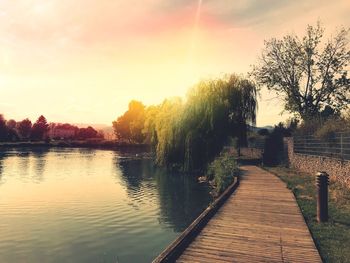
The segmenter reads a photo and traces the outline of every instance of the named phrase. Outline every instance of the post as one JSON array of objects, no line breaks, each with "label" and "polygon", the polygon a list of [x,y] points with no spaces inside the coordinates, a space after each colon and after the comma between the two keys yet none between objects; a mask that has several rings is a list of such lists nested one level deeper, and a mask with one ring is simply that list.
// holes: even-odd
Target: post
[{"label": "post", "polygon": [[328,191],[329,177],[327,173],[325,172],[318,172],[316,175],[317,196],[317,221],[320,222],[327,222],[328,220]]}]

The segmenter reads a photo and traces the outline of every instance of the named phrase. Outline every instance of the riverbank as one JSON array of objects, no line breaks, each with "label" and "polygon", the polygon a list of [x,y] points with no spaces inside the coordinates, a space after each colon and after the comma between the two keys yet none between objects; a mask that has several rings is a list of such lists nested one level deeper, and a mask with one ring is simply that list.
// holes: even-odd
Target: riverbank
[{"label": "riverbank", "polygon": [[316,196],[315,177],[309,174],[297,171],[293,169],[282,167],[263,167],[267,170],[273,173],[282,179],[293,192],[307,224],[310,230],[324,262],[350,262],[350,234],[350,191],[345,189],[335,182],[331,182],[329,188],[329,222],[320,224],[316,220]]},{"label": "riverbank", "polygon": [[110,150],[125,149],[131,149],[150,150],[150,146],[146,144],[141,144],[122,142],[113,141],[105,140],[79,140],[63,141],[32,141],[10,142],[0,142],[0,149],[7,148],[12,148],[35,147],[53,147],[76,148],[81,148],[102,149]]}]

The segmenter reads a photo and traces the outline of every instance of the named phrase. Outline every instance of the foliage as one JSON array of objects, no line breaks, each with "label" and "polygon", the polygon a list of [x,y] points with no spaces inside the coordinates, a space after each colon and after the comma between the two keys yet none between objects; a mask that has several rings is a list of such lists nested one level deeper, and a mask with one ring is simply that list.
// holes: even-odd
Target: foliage
[{"label": "foliage", "polygon": [[233,181],[235,176],[237,176],[238,172],[238,166],[236,161],[233,156],[228,153],[224,153],[219,156],[209,165],[207,173],[207,176],[209,180],[213,180],[217,192],[220,193],[224,191]]},{"label": "foliage", "polygon": [[17,141],[19,140],[19,136],[16,128],[16,122],[13,120],[9,120],[9,122],[8,120],[6,124],[7,126],[7,140],[10,141]]},{"label": "foliage", "polygon": [[147,144],[151,145],[154,147],[156,146],[158,141],[157,137],[156,128],[156,119],[158,114],[159,114],[161,106],[159,105],[153,106],[155,105],[150,105],[152,106],[147,107],[145,111],[145,117],[144,126],[142,130],[142,134],[143,134],[145,138],[144,142]]},{"label": "foliage", "polygon": [[145,116],[145,106],[141,102],[133,100],[129,103],[128,110],[121,116],[117,120],[113,122],[113,126],[116,136],[118,140],[127,140],[130,142],[135,142],[139,143],[143,142],[145,138],[142,132],[144,128]]},{"label": "foliage", "polygon": [[90,126],[86,127],[88,128],[80,128],[77,133],[77,138],[82,139],[96,138],[98,137],[98,133],[95,129]]},{"label": "foliage", "polygon": [[334,119],[329,119],[322,124],[314,133],[315,137],[320,138],[318,139],[328,140],[334,138],[336,133],[339,132],[347,130],[349,131],[350,129],[350,122],[342,118],[332,118]]},{"label": "foliage", "polygon": [[179,168],[186,171],[204,170],[209,163],[218,155],[230,137],[237,138],[237,146],[247,145],[247,123],[255,124],[257,101],[257,89],[252,82],[236,75],[230,75],[220,79],[203,80],[190,90],[185,101],[177,97],[164,100],[162,104],[146,107],[140,102],[134,101],[130,102],[128,111],[118,118],[113,124],[114,129],[118,139],[126,139],[132,142],[145,142],[152,145],[156,151],[156,163],[169,168]]},{"label": "foliage", "polygon": [[183,159],[183,153],[176,150],[179,144],[178,138],[179,139],[176,128],[177,128],[180,116],[183,114],[183,103],[181,98],[175,97],[177,98],[167,99],[161,104],[159,112],[156,116],[155,123],[155,131],[157,139],[156,152],[156,159],[157,163],[162,165],[175,167],[176,165],[179,166],[175,161],[180,155]]},{"label": "foliage", "polygon": [[6,124],[6,121],[3,115],[1,113],[0,116],[0,141],[6,141],[8,136],[8,132]]},{"label": "foliage", "polygon": [[6,127],[7,125],[8,129],[15,130],[17,125],[16,121],[12,119],[8,120],[6,123]]},{"label": "foliage", "polygon": [[252,74],[260,85],[264,85],[270,90],[275,90],[277,94],[282,95],[285,102],[285,109],[290,112],[298,114],[304,120],[317,116],[321,116],[325,117],[333,115],[338,115],[343,110],[347,108],[350,102],[350,80],[347,75],[347,69],[350,59],[350,51],[348,47],[348,36],[349,30],[342,28],[334,37],[330,39],[322,46],[321,45],[323,38],[324,30],[318,22],[317,26],[307,26],[306,35],[301,39],[294,35],[288,35],[281,39],[271,39],[265,42],[265,48],[261,56],[260,63],[253,68]]},{"label": "foliage", "polygon": [[282,123],[281,122],[277,125],[275,126],[273,130],[267,137],[265,141],[263,157],[263,160],[264,164],[271,165],[276,165],[280,163],[283,157],[283,138],[286,137],[290,137],[293,129],[294,127],[293,121],[289,123],[289,127],[287,127]]},{"label": "foliage", "polygon": [[309,119],[306,121],[304,121],[299,125],[294,134],[297,135],[310,135],[314,134],[321,125],[322,122],[318,119],[314,118],[313,119]]},{"label": "foliage", "polygon": [[294,134],[299,136],[308,135],[314,135],[317,139],[328,140],[333,138],[337,132],[350,131],[350,118],[346,116],[340,116],[338,117],[334,117],[325,119],[321,118],[316,118],[305,121],[298,127]]},{"label": "foliage", "polygon": [[92,139],[103,138],[103,132],[99,132],[94,129],[93,127],[89,126],[86,128],[80,128],[74,125],[67,123],[62,124],[60,123],[50,123],[49,127],[50,133],[50,138],[53,139],[63,139],[61,138],[70,139],[76,139],[81,140]]},{"label": "foliage", "polygon": [[297,118],[294,117],[287,119],[286,124],[286,126],[290,133],[294,133],[297,129],[300,122],[301,121]]},{"label": "foliage", "polygon": [[231,75],[221,79],[202,81],[191,89],[187,96],[187,100],[184,104],[180,99],[167,100],[161,105],[155,121],[155,129],[157,136],[157,161],[159,164],[173,167],[180,167],[184,170],[188,171],[203,170],[208,163],[220,152],[230,136],[239,138],[239,144],[242,145],[246,144],[246,139],[247,123],[255,123],[257,102],[256,99],[257,92],[254,84],[247,80],[235,75]]},{"label": "foliage", "polygon": [[324,262],[348,262],[350,257],[350,250],[348,249],[350,246],[350,194],[349,190],[340,185],[336,182],[331,182],[329,188],[329,222],[320,224],[316,220],[316,197],[315,178],[305,173],[299,172],[295,170],[281,167],[277,167],[273,168],[268,168],[268,170],[274,173],[287,183],[288,187],[293,191],[306,222],[310,230]]},{"label": "foliage", "polygon": [[0,141],[15,141],[32,139],[33,140],[38,140],[38,141],[51,138],[52,139],[62,138],[77,139],[82,139],[103,138],[103,132],[98,132],[90,126],[86,128],[79,128],[74,125],[66,123],[62,124],[58,123],[52,123],[48,124],[44,116],[40,116],[33,126],[32,123],[28,118],[22,120],[18,122],[12,119],[7,121],[4,118],[0,113]]},{"label": "foliage", "polygon": [[227,145],[233,147],[233,148],[237,148],[239,147],[238,143],[238,139],[235,137],[233,137],[229,136],[227,141]]},{"label": "foliage", "polygon": [[258,133],[261,137],[262,136],[268,136],[269,134],[269,130],[265,128],[261,129],[258,131]]},{"label": "foliage", "polygon": [[46,136],[49,129],[49,126],[46,119],[42,114],[34,124],[33,124],[31,132],[31,139],[34,140],[41,140],[45,139]]}]

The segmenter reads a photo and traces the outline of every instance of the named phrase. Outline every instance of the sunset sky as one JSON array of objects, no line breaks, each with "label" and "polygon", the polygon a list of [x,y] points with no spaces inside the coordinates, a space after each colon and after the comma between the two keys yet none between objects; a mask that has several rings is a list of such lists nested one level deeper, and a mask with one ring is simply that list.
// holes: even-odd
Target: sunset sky
[{"label": "sunset sky", "polygon": [[[12,118],[19,120],[28,117],[34,120],[43,113],[49,121],[61,122],[109,124],[126,110],[128,102],[132,99],[142,100],[146,105],[157,103],[170,96],[184,96],[188,88],[202,78],[214,77],[233,72],[246,74],[257,60],[265,39],[282,36],[288,33],[303,34],[307,24],[315,24],[319,19],[330,33],[340,26],[350,27],[350,2],[346,0],[320,0],[298,1],[276,0],[167,0],[8,0],[0,0],[0,111],[8,119]],[[274,124],[287,117],[279,115],[283,105],[270,94],[263,90],[259,107],[258,126]]]}]

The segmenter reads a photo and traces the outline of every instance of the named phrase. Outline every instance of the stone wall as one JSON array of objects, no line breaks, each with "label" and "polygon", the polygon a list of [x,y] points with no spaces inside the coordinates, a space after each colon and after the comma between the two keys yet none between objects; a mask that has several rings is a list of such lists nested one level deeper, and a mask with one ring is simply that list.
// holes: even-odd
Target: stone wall
[{"label": "stone wall", "polygon": [[346,186],[350,188],[350,161],[326,157],[294,153],[293,138],[284,138],[284,153],[287,159],[290,166],[299,170],[305,172],[315,175],[319,171],[326,171],[330,176],[330,180],[337,181]]}]

